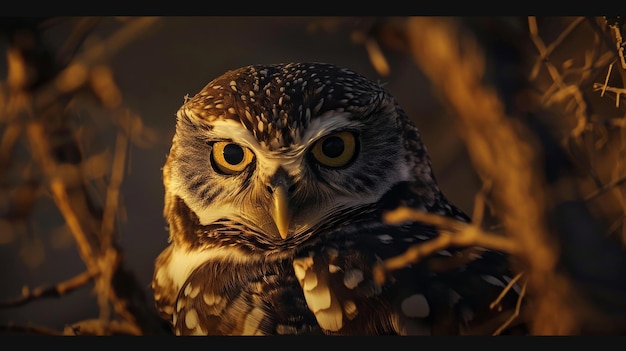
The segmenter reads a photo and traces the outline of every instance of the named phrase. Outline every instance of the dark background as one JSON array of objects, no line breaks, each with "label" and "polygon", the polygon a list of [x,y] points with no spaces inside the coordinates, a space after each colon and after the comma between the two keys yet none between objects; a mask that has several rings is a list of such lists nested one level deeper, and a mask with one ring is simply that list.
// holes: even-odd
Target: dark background
[{"label": "dark background", "polygon": [[[167,235],[162,215],[163,191],[161,172],[174,130],[175,114],[186,94],[193,95],[212,79],[224,72],[244,65],[296,61],[327,62],[350,68],[376,81],[380,81],[398,100],[418,126],[432,158],[435,172],[441,187],[450,199],[470,213],[479,183],[472,170],[454,120],[442,108],[430,91],[429,84],[409,55],[391,48],[381,47],[390,65],[390,74],[385,76],[378,74],[372,65],[364,45],[353,35],[368,30],[375,19],[371,17],[186,17],[163,17],[149,30],[114,54],[108,62],[123,97],[123,103],[142,118],[145,126],[156,133],[155,142],[146,148],[130,144],[127,167],[121,190],[123,220],[119,224],[119,240],[125,253],[126,266],[132,270],[151,300],[150,284],[154,259],[166,245]],[[0,300],[10,300],[19,297],[24,287],[49,286],[68,279],[85,270],[71,236],[49,200],[38,203],[26,234],[12,235],[7,231],[0,238]],[[91,284],[62,297],[36,300],[24,306],[0,310],[0,323],[32,324],[61,329],[67,324],[98,317],[98,309]],[[99,24],[86,45],[106,38],[125,24],[124,18],[107,17]],[[61,24],[45,32],[45,39],[53,50],[59,48],[71,32],[71,25]],[[114,130],[102,127],[101,133],[95,135],[93,143],[109,149],[114,147]],[[101,112],[84,109],[79,117],[100,116]],[[6,76],[6,61],[1,57],[2,81]],[[0,232],[8,228],[2,225]]]}]

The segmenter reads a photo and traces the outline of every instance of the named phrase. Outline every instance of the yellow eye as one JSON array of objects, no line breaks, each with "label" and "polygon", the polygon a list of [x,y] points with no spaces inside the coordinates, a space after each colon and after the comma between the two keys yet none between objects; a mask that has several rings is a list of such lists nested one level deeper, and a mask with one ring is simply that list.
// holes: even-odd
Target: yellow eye
[{"label": "yellow eye", "polygon": [[229,174],[229,175],[238,173],[244,170],[246,166],[250,164],[254,158],[254,154],[247,148],[231,142],[223,141],[213,143],[212,154],[213,160],[219,171],[225,174]]},{"label": "yellow eye", "polygon": [[330,167],[341,167],[347,165],[354,157],[356,150],[356,143],[354,134],[350,132],[345,131],[329,135],[318,140],[312,148],[311,152],[315,159],[322,165]]}]

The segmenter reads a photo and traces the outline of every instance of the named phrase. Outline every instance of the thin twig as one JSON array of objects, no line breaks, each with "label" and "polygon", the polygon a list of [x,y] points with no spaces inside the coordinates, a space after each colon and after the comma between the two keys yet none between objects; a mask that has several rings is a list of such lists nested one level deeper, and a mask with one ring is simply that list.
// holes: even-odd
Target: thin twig
[{"label": "thin twig", "polygon": [[613,188],[621,185],[626,182],[626,176],[624,176],[604,185],[599,189],[598,189],[592,193],[584,197],[585,202],[586,201],[590,201],[594,199],[607,191],[612,189]]},{"label": "thin twig", "polygon": [[56,284],[52,286],[44,286],[35,288],[31,290],[29,289],[23,289],[22,297],[9,301],[0,302],[0,308],[18,307],[26,304],[34,300],[42,298],[57,298],[84,286],[90,282],[99,272],[92,272],[86,271],[68,280]]},{"label": "thin twig", "polygon": [[69,36],[57,54],[57,61],[60,65],[65,66],[68,64],[80,49],[83,43],[91,33],[94,28],[99,24],[102,19],[101,17],[93,17],[84,17],[79,19]]},{"label": "thin twig", "polygon": [[479,246],[495,250],[503,251],[511,254],[515,254],[519,253],[518,246],[516,242],[510,238],[495,234],[487,233],[477,226],[477,225],[457,220],[441,215],[411,209],[407,207],[400,207],[383,214],[383,219],[386,223],[393,224],[397,224],[406,221],[416,221],[431,224],[451,234],[450,236],[448,245],[452,244],[462,246]]},{"label": "thin twig", "polygon": [[141,331],[135,324],[124,321],[113,320],[109,321],[104,321],[101,319],[89,319],[91,320],[86,320],[75,323],[65,328],[64,335],[93,335],[97,336],[108,335],[130,335],[137,336],[142,335]]},{"label": "thin twig", "polygon": [[383,219],[386,223],[395,224],[407,221],[416,221],[436,226],[440,230],[440,234],[432,239],[410,247],[400,255],[387,259],[380,264],[374,267],[373,277],[378,283],[382,284],[386,278],[386,273],[402,268],[409,264],[413,264],[438,251],[448,248],[453,245],[462,247],[477,246],[507,252],[513,254],[518,254],[518,245],[509,238],[493,234],[488,234],[474,224],[470,224],[439,215],[415,210],[405,207],[400,207],[383,214]]},{"label": "thin twig", "polygon": [[78,245],[79,251],[83,260],[87,265],[89,271],[98,271],[95,255],[93,242],[95,238],[90,238],[83,228],[80,217],[75,211],[71,204],[66,186],[65,181],[58,172],[58,168],[56,162],[50,157],[51,153],[49,146],[46,142],[47,139],[44,132],[43,126],[37,122],[31,122],[27,127],[27,132],[33,153],[33,157],[39,164],[44,173],[49,179],[49,185],[53,195],[55,202],[66,222]]},{"label": "thin twig", "polygon": [[124,133],[117,133],[113,163],[110,180],[107,190],[103,215],[101,231],[103,238],[102,244],[105,249],[111,247],[112,243],[114,225],[115,221],[115,212],[119,206],[119,192],[124,176],[125,167],[128,144],[128,136]]},{"label": "thin twig", "polygon": [[553,52],[585,19],[584,17],[578,17],[571,22],[569,24],[565,30],[561,32],[557,39],[553,41],[547,48],[540,39],[535,17],[531,16],[528,20],[532,40],[540,51],[540,55],[537,59],[533,67],[529,79],[534,80],[538,74],[541,65],[545,63]]},{"label": "thin twig", "polygon": [[490,304],[490,308],[492,309],[494,308],[501,303],[502,300],[510,290],[510,289],[514,287],[517,281],[523,276],[523,272],[517,274],[516,275],[507,285],[502,291],[498,297]]},{"label": "thin twig", "polygon": [[621,35],[621,30],[620,26],[616,25],[610,25],[608,26],[612,29],[616,39],[615,42],[616,48],[620,61],[622,68],[622,69],[626,70],[626,61],[624,53],[624,46],[625,44]]},{"label": "thin twig", "polygon": [[[33,97],[35,105],[38,109],[43,109],[53,104],[66,94],[71,93],[87,82],[88,72],[95,66],[106,61],[139,36],[144,34],[146,30],[158,22],[158,18],[154,17],[140,17],[129,22],[103,42],[94,45],[78,56],[73,59],[65,69],[58,74],[57,78],[39,90]],[[65,79],[69,79],[74,83],[70,85],[65,89],[59,89],[60,83]]]},{"label": "thin twig", "polygon": [[493,334],[495,336],[500,334],[519,316],[521,309],[521,305],[525,295],[526,294],[527,282],[526,282],[522,285],[520,293],[517,300],[516,305],[514,312]]},{"label": "thin twig", "polygon": [[[553,81],[554,86],[557,91],[553,93],[547,90],[543,98],[543,102],[548,105],[557,102],[562,101],[567,97],[571,96],[577,104],[576,115],[578,118],[578,125],[572,130],[571,135],[574,139],[578,139],[581,134],[585,131],[587,125],[591,119],[587,113],[588,105],[581,88],[581,84],[566,84],[562,75],[554,64],[547,59],[550,51],[557,47],[572,30],[584,21],[584,17],[580,17],[571,22],[567,29],[550,46],[546,47],[542,39],[539,35],[535,17],[528,17],[531,39],[540,53],[540,58],[536,64],[543,63],[545,66]],[[535,80],[538,70],[537,72],[533,71],[530,76],[530,80]]]},{"label": "thin twig", "polygon": [[370,37],[365,40],[365,46],[371,63],[376,70],[378,74],[385,77],[390,74],[390,67],[386,58],[380,47],[376,38]]},{"label": "thin twig", "polygon": [[35,335],[56,336],[60,336],[64,334],[53,329],[41,326],[29,325],[19,325],[11,323],[12,324],[0,325],[0,332],[14,333],[19,334],[31,334]]},{"label": "thin twig", "polygon": [[606,84],[594,83],[593,87],[594,91],[600,90],[602,91],[601,96],[603,96],[606,90],[607,91],[612,92],[616,94],[616,103],[615,108],[619,108],[622,93],[626,95],[626,89],[622,88],[618,88],[606,86]]},{"label": "thin twig", "polygon": [[[614,63],[613,61],[609,66],[607,72],[604,84],[603,84],[601,89],[602,91],[600,96],[603,97],[606,91],[606,87],[608,86],[609,79],[611,74]],[[593,85],[594,89],[597,89],[597,83]]]}]

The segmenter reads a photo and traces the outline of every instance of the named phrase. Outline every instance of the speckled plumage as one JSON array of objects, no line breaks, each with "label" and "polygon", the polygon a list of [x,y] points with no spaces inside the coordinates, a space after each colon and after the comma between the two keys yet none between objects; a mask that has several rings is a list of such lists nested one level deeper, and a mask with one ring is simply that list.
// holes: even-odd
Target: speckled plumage
[{"label": "speckled plumage", "polygon": [[[436,228],[422,223],[386,224],[381,220],[382,213],[401,205],[465,220],[469,218],[448,201],[438,187],[418,131],[395,100],[381,86],[349,70],[322,63],[293,63],[249,66],[224,73],[183,104],[177,115],[176,131],[163,172],[165,191],[164,215],[169,225],[169,245],[156,260],[153,284],[156,304],[163,317],[170,321],[176,334],[225,335],[325,334],[332,335],[409,334],[458,334],[464,327],[494,314],[488,307],[509,281],[506,257],[501,253],[478,248],[450,248],[414,265],[392,272],[382,287],[373,280],[371,268],[382,260],[401,254],[411,246],[439,235]],[[446,256],[469,256],[462,265],[443,271],[434,270],[429,262]],[[514,288],[502,302],[513,304],[516,298]]]}]

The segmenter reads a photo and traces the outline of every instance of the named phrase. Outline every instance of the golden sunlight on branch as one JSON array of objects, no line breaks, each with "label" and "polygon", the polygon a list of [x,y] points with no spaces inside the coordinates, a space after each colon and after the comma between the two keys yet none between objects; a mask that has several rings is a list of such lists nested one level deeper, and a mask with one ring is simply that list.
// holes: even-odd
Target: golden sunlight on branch
[{"label": "golden sunlight on branch", "polygon": [[541,155],[525,128],[506,115],[504,106],[494,87],[488,85],[484,54],[475,38],[468,34],[454,20],[429,17],[411,18],[407,31],[414,58],[443,96],[460,121],[471,159],[477,171],[483,179],[491,182],[494,203],[507,235],[518,249],[516,253],[528,278],[528,290],[534,298],[533,322],[531,333],[536,334],[563,335],[576,333],[577,321],[568,302],[571,289],[566,279],[556,272],[558,252],[545,226],[546,197],[538,163]]}]

